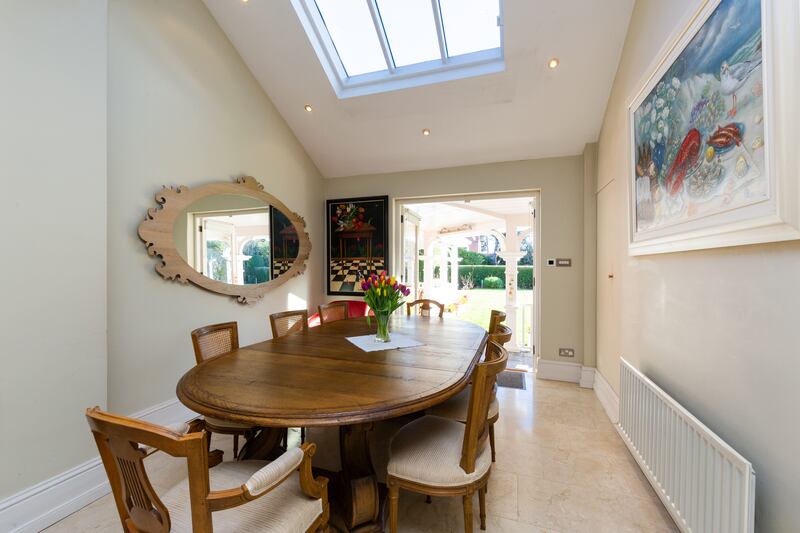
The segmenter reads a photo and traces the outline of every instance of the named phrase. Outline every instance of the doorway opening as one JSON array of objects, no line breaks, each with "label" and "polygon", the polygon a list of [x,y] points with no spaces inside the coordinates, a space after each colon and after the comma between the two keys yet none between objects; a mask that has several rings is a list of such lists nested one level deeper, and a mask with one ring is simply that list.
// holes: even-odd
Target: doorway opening
[{"label": "doorway opening", "polygon": [[396,199],[394,212],[399,230],[394,233],[394,272],[399,272],[401,280],[410,287],[415,298],[429,298],[443,303],[449,315],[487,328],[491,309],[503,310],[507,315],[506,322],[514,332],[512,339],[506,346],[509,351],[508,370],[533,371],[539,335],[537,274],[539,233],[536,214],[539,195],[537,191]]}]

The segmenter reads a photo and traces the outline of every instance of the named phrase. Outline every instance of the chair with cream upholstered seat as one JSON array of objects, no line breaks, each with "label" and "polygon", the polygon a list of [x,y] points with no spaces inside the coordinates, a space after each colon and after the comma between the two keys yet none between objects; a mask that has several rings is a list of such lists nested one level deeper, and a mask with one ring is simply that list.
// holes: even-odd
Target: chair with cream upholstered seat
[{"label": "chair with cream upholstered seat", "polygon": [[[313,478],[310,461],[316,449],[312,443],[288,450],[271,463],[264,461],[245,461],[225,462],[209,470],[207,450],[209,435],[204,429],[205,422],[199,419],[192,422],[186,434],[139,420],[106,413],[95,407],[86,411],[86,416],[102,459],[113,493],[123,530],[154,533],[179,532],[209,533],[213,532],[327,532],[329,511],[326,478]],[[143,462],[147,449],[157,449],[175,457],[187,458],[188,477],[159,496],[150,482]]]},{"label": "chair with cream upholstered seat", "polygon": [[387,484],[389,493],[390,533],[397,533],[399,493],[401,488],[428,495],[443,496],[462,496],[465,533],[472,533],[472,496],[477,491],[479,495],[481,529],[485,529],[486,508],[485,503],[486,488],[491,468],[491,454],[486,442],[488,438],[488,411],[496,376],[506,367],[508,355],[505,349],[494,341],[489,341],[485,360],[478,363],[473,371],[468,413],[466,424],[440,417],[427,415],[404,426],[391,440],[387,470]]},{"label": "chair with cream upholstered seat", "polygon": [[[221,354],[228,353],[239,348],[238,333],[238,326],[236,322],[228,322],[201,327],[191,332],[192,343],[197,364]],[[239,445],[238,447],[239,436],[243,436],[248,441],[260,428],[249,425],[212,417],[205,417],[206,425],[206,430],[215,433],[233,435],[234,441],[233,451],[234,457],[238,457]]]},{"label": "chair with cream upholstered seat", "polygon": [[339,301],[318,306],[318,312],[320,320],[320,324],[323,324],[341,320],[347,320],[349,317],[347,301]]},{"label": "chair with cream upholstered seat", "polygon": [[274,313],[269,316],[273,339],[296,333],[308,333],[308,314],[307,310],[296,310],[294,311],[289,311]]},{"label": "chair with cream upholstered seat", "polygon": [[[470,388],[468,387],[459,393],[445,401],[426,410],[427,414],[455,420],[466,424],[469,406]],[[496,397],[496,385],[492,394],[488,413],[489,435],[492,462],[496,461],[496,452],[494,426],[499,418],[499,403]],[[498,324],[494,329],[498,332],[489,335],[489,340],[503,346],[511,339],[512,330],[504,324]],[[487,343],[486,357],[490,356]]]},{"label": "chair with cream upholstered seat", "polygon": [[407,315],[410,316],[414,307],[419,306],[419,316],[431,316],[431,306],[434,306],[438,308],[438,317],[442,319],[445,308],[444,304],[434,300],[428,299],[419,299],[406,304],[407,311]]}]

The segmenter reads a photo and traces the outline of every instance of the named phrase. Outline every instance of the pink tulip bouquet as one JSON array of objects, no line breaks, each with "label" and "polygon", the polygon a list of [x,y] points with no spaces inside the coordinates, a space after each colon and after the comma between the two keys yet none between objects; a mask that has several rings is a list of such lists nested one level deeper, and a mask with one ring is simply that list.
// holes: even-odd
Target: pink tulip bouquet
[{"label": "pink tulip bouquet", "polygon": [[390,314],[404,304],[405,299],[410,293],[410,289],[397,281],[395,277],[389,277],[385,271],[380,274],[374,273],[361,281],[361,288],[364,292],[364,300],[374,313],[377,323],[377,329],[376,340],[383,342],[390,342],[388,326]]}]

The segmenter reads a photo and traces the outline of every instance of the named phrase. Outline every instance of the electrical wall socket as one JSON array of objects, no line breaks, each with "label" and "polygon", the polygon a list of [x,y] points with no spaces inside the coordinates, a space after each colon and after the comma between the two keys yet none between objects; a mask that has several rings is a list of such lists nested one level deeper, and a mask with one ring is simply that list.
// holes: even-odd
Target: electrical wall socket
[{"label": "electrical wall socket", "polygon": [[574,357],[575,355],[575,350],[571,348],[559,348],[559,356],[564,357]]}]

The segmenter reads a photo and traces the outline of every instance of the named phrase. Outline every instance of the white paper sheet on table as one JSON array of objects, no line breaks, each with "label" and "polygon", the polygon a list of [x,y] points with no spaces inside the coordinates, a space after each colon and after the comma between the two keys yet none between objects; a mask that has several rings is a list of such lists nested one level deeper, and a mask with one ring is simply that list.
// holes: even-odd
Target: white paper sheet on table
[{"label": "white paper sheet on table", "polygon": [[386,343],[376,341],[374,334],[353,337],[346,337],[346,339],[364,351],[369,352],[421,346],[425,344],[420,342],[409,336],[395,333],[390,333],[390,342]]}]

